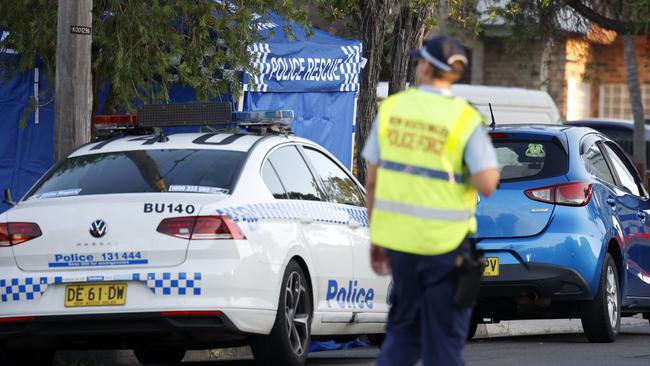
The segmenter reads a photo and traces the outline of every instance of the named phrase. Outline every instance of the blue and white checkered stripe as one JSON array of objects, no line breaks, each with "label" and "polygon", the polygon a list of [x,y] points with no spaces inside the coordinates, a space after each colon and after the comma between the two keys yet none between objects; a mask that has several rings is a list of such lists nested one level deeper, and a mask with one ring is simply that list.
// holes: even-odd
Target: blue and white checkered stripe
[{"label": "blue and white checkered stripe", "polygon": [[306,201],[281,200],[273,203],[252,204],[244,206],[217,209],[218,215],[226,215],[232,218],[236,222],[256,222],[260,220],[280,219],[291,220],[296,220],[302,218],[309,218],[315,221],[320,222],[336,224],[347,224],[353,221],[357,222],[363,226],[368,227],[367,209],[360,207],[354,207],[330,203]]},{"label": "blue and white checkered stripe", "polygon": [[146,279],[146,284],[155,295],[172,295],[176,296],[191,295],[201,295],[201,273],[188,273],[182,272],[174,273],[166,272],[164,273],[148,273]]},{"label": "blue and white checkered stripe", "polygon": [[346,60],[339,66],[341,75],[344,77],[344,82],[340,87],[340,91],[358,91],[360,83],[359,78],[362,67],[361,57],[362,47],[360,44],[355,46],[341,46],[342,51],[346,54]]},{"label": "blue and white checkered stripe", "polygon": [[133,273],[130,275],[110,278],[96,277],[89,277],[86,281],[72,280],[67,280],[61,276],[37,277],[30,277],[6,279],[0,279],[0,302],[27,301],[39,299],[49,286],[53,284],[91,283],[123,281],[136,281],[143,282],[156,296],[200,296],[202,293],[201,286],[202,274],[198,272],[191,273],[185,272],[149,272],[147,273]]},{"label": "blue and white checkered stripe", "polygon": [[40,298],[43,292],[47,289],[49,282],[47,277],[28,277],[24,278],[0,279],[0,302],[32,300]]},{"label": "blue and white checkered stripe", "polygon": [[253,69],[259,70],[257,74],[250,74],[248,75],[254,79],[254,85],[250,85],[247,83],[243,85],[244,91],[266,92],[268,89],[268,84],[264,83],[267,76],[271,71],[271,64],[267,60],[268,56],[271,52],[270,45],[267,43],[254,43],[248,47],[248,50],[251,55],[253,60],[251,65]]}]

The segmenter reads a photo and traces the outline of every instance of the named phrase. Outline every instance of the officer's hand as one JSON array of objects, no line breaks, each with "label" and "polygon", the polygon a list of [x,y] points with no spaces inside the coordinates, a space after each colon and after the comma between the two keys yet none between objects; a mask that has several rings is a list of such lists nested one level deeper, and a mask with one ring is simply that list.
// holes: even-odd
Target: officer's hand
[{"label": "officer's hand", "polygon": [[370,260],[373,271],[378,275],[382,276],[391,274],[391,270],[389,260],[387,255],[385,249],[371,244],[370,251]]}]

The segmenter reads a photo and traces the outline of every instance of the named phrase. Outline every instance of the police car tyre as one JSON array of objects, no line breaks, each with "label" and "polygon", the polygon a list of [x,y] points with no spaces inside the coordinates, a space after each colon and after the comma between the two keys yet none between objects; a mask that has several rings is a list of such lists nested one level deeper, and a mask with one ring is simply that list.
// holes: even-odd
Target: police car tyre
[{"label": "police car tyre", "polygon": [[56,350],[12,350],[0,349],[0,365],[5,366],[47,366],[52,365]]},{"label": "police car tyre", "polygon": [[251,347],[257,364],[266,365],[300,366],[305,363],[308,353],[311,336],[311,326],[313,310],[312,295],[304,271],[296,261],[292,260],[288,264],[283,277],[276,320],[270,334],[253,340]]},{"label": "police car tyre", "polygon": [[183,349],[172,348],[158,349],[148,348],[146,349],[134,349],[134,353],[136,358],[140,363],[144,365],[155,364],[169,364],[181,362],[184,357],[187,350]]},{"label": "police car tyre", "polygon": [[615,262],[610,254],[606,253],[601,273],[598,292],[593,300],[583,303],[581,309],[582,316],[581,317],[584,333],[590,342],[599,342],[606,343],[614,341],[619,332],[621,311],[620,310],[620,285],[618,271]]},{"label": "police car tyre", "polygon": [[370,344],[376,346],[380,348],[385,340],[386,334],[368,334],[367,337]]}]

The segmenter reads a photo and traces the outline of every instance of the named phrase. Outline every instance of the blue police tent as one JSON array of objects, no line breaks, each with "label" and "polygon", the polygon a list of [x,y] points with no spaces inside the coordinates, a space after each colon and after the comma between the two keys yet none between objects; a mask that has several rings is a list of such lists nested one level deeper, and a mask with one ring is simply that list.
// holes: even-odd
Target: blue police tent
[{"label": "blue police tent", "polygon": [[[349,168],[351,167],[355,106],[355,95],[359,88],[359,78],[363,63],[361,42],[357,40],[346,40],[314,28],[310,38],[303,28],[272,13],[266,21],[257,24],[265,41],[251,45],[250,51],[254,57],[253,67],[259,71],[257,75],[246,75],[244,83],[244,111],[259,110],[292,109],[295,113],[295,120],[291,127],[297,135],[313,140],[323,146]],[[290,39],[284,30],[288,28],[292,29],[294,38]]]}]

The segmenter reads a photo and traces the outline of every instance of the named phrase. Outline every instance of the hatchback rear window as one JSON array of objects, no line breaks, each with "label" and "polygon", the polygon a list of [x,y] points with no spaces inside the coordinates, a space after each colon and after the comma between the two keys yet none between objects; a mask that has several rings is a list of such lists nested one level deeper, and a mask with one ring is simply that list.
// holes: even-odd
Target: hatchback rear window
[{"label": "hatchback rear window", "polygon": [[47,174],[41,182],[28,194],[28,198],[42,198],[78,195],[90,195],[124,193],[169,192],[216,193],[226,194],[231,191],[246,156],[246,152],[219,150],[175,149],[165,150],[142,150],[113,152],[79,156],[67,159]]},{"label": "hatchback rear window", "polygon": [[549,178],[566,174],[568,167],[568,157],[564,149],[557,140],[511,139],[494,139],[493,142],[496,152],[499,165],[498,167],[502,182],[508,182]]}]

